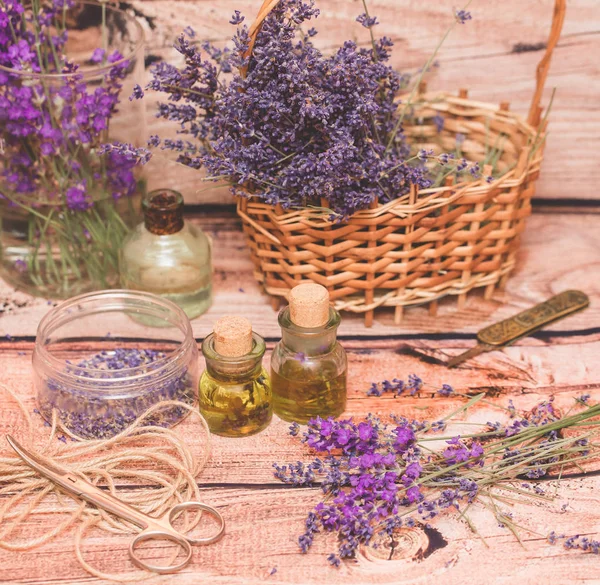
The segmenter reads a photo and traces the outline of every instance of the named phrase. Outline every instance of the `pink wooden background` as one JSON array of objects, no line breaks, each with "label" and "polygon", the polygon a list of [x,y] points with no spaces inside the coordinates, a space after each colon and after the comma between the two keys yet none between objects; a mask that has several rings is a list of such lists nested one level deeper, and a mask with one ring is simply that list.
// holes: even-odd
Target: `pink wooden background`
[{"label": "pink wooden background", "polygon": [[[599,198],[597,186],[600,182],[600,70],[598,63],[600,52],[600,6],[597,0],[571,0],[568,4],[562,38],[555,52],[545,92],[546,105],[553,86],[557,88],[546,151],[546,160],[536,194],[539,198],[559,200],[565,198],[590,200]],[[452,91],[468,87],[472,99],[496,102],[507,100],[514,111],[526,114],[533,89],[535,68],[543,53],[540,48],[547,39],[554,4],[553,0],[506,0],[502,2],[475,0],[469,7],[474,19],[456,27],[440,51],[437,68],[426,77],[430,88]],[[173,39],[187,24],[195,28],[199,38],[224,44],[235,29],[228,22],[234,9],[240,9],[250,22],[260,6],[260,0],[134,0],[131,4],[144,16],[148,39],[148,54],[162,57],[176,62],[177,54],[172,48]],[[381,22],[378,32],[395,40],[393,63],[400,71],[414,72],[424,64],[453,18],[453,8],[461,4],[453,0],[426,2],[415,0],[369,0],[369,9]],[[346,39],[368,42],[368,33],[354,19],[363,10],[360,0],[317,0],[322,13],[315,23],[320,33],[316,38],[322,49],[333,49]],[[149,168],[152,186],[174,180],[192,203],[231,203],[226,190],[205,190],[206,184],[198,183],[196,174],[157,156]],[[152,100],[148,101],[149,132],[158,132],[162,125],[154,119]]]}]

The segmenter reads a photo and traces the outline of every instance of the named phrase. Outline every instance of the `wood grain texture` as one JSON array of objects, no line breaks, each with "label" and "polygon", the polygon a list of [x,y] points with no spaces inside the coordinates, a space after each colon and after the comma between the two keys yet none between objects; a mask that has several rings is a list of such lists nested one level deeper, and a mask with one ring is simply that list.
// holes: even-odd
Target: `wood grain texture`
[{"label": "wood grain texture", "polygon": [[[435,399],[429,395],[445,381],[464,393],[486,392],[490,400],[504,405],[510,396],[519,408],[527,408],[553,394],[559,407],[568,408],[579,394],[590,393],[594,401],[600,400],[600,215],[597,207],[540,207],[528,221],[515,272],[505,290],[488,302],[475,293],[459,311],[454,302],[441,301],[438,316],[430,317],[424,307],[407,311],[402,326],[393,326],[393,311],[378,314],[373,328],[365,330],[360,317],[346,316],[340,332],[350,360],[348,414],[359,418],[369,412],[437,419],[456,408],[460,401]],[[433,522],[447,544],[425,558],[382,560],[369,549],[337,570],[329,566],[325,556],[336,549],[335,536],[318,537],[309,555],[300,555],[297,542],[307,512],[320,500],[319,489],[290,489],[272,477],[272,462],[307,460],[311,453],[286,433],[288,424],[276,419],[264,433],[242,440],[215,438],[211,462],[199,478],[204,502],[217,506],[227,519],[227,534],[220,543],[195,550],[193,564],[180,574],[142,581],[178,585],[209,583],[226,585],[305,584],[395,584],[491,585],[512,583],[577,585],[598,582],[598,558],[546,543],[548,531],[600,537],[599,481],[596,477],[562,480],[554,502],[512,506],[511,513],[525,529],[522,546],[485,511],[477,508],[471,517],[489,548],[461,521],[446,515]],[[559,86],[538,195],[547,200],[598,200],[600,115],[600,77],[595,56],[600,53],[600,14],[595,0],[571,0],[563,38],[554,57],[548,86]],[[431,75],[430,88],[470,87],[472,98],[496,101],[510,99],[512,109],[526,113],[539,52],[513,53],[515,44],[544,42],[551,17],[552,0],[508,1],[501,3],[481,2],[471,5],[475,20],[455,31],[440,56],[440,67]],[[267,337],[270,349],[279,336],[276,315],[252,276],[252,265],[234,212],[212,207],[193,219],[214,237],[216,302],[207,315],[193,321],[195,337],[204,338],[217,318],[231,312],[251,315],[256,330]],[[500,352],[485,354],[450,372],[443,364],[447,357],[474,345],[475,331],[569,288],[583,289],[591,298],[590,308]],[[3,382],[19,392],[31,411],[35,406],[30,356],[37,323],[50,307],[47,301],[15,292],[0,282],[0,364]],[[454,4],[449,0],[426,5],[416,0],[371,0],[372,11],[382,20],[381,32],[393,37],[398,49],[394,64],[406,71],[422,65],[442,32]],[[133,0],[137,10],[158,19],[150,37],[150,52],[174,59],[168,47],[174,34],[190,23],[198,29],[200,37],[223,42],[232,28],[226,22],[234,7],[251,16],[259,4],[253,0],[225,0],[217,4],[203,0]],[[33,552],[15,553],[0,551],[0,583],[49,585],[103,583],[85,573],[74,558],[72,532]],[[358,0],[319,0],[323,12],[321,40],[328,48],[363,32],[352,20],[362,10]],[[230,203],[226,190],[198,192],[205,187],[194,173],[156,158],[151,180],[183,189],[189,203]],[[117,572],[132,571],[125,538],[92,533],[86,543],[84,555],[102,570]],[[430,384],[421,398],[369,398],[364,394],[372,380],[406,376],[414,371]],[[12,402],[0,395],[0,437],[9,432],[23,438],[26,424]],[[47,508],[30,520],[22,536],[41,534],[56,521]],[[484,421],[499,418],[496,408],[479,407],[468,420]],[[186,420],[179,428],[191,445],[197,440],[193,422]],[[160,128],[148,111],[151,133]]]},{"label": "wood grain texture", "polygon": [[[372,328],[365,330],[360,316],[346,314],[340,329],[341,337],[394,337],[400,339],[453,339],[456,347],[463,347],[473,342],[474,334],[482,327],[510,316],[569,288],[579,288],[592,296],[600,292],[600,233],[597,228],[600,214],[564,214],[559,211],[535,214],[528,220],[515,270],[505,292],[496,292],[490,301],[484,300],[482,294],[477,292],[470,295],[464,308],[458,309],[453,299],[440,300],[439,317],[430,317],[426,307],[416,307],[406,311],[406,316],[401,325],[394,325],[392,309],[379,311]],[[237,218],[232,213],[200,214],[194,218],[213,238],[215,302],[208,313],[192,322],[196,338],[201,339],[211,331],[214,321],[226,314],[242,310],[251,316],[256,331],[268,339],[277,339],[280,333],[275,314],[267,297],[262,295],[252,273],[252,264]],[[4,336],[33,338],[40,318],[50,309],[47,301],[15,292],[0,282],[0,347]],[[571,335],[597,330],[600,325],[600,305],[593,303],[586,311],[552,325],[538,337],[545,340],[554,331],[569,331]],[[107,320],[106,333],[115,331]]]},{"label": "wood grain texture", "polygon": [[[391,413],[436,420],[457,408],[462,402],[431,397],[444,381],[465,393],[487,392],[489,400],[505,406],[510,396],[519,408],[526,409],[553,394],[558,408],[569,409],[575,397],[588,392],[594,401],[600,399],[600,302],[597,214],[556,213],[553,209],[532,216],[515,274],[506,292],[489,303],[476,296],[461,311],[443,302],[438,319],[427,317],[424,310],[408,311],[403,327],[391,327],[392,317],[379,321],[373,330],[365,330],[358,319],[347,318],[342,338],[349,355],[349,398],[347,414],[359,418],[370,412],[385,416]],[[180,574],[144,580],[163,584],[192,585],[202,582],[230,585],[288,584],[414,584],[431,583],[492,585],[517,581],[524,585],[554,582],[566,585],[597,582],[597,557],[547,544],[546,535],[551,530],[570,535],[577,533],[597,538],[600,519],[598,480],[594,476],[560,481],[560,486],[548,485],[549,493],[558,492],[555,501],[511,506],[511,512],[524,529],[522,546],[483,509],[475,508],[471,518],[489,548],[462,522],[451,516],[438,516],[433,524],[447,545],[439,546],[426,558],[418,554],[387,561],[388,550],[363,549],[357,558],[336,570],[325,559],[336,547],[335,536],[318,537],[309,555],[300,555],[297,542],[307,512],[320,500],[320,489],[291,489],[275,481],[271,464],[309,459],[310,454],[301,443],[287,435],[288,424],[276,418],[262,434],[240,440],[214,437],[212,459],[199,478],[203,500],[218,507],[227,520],[227,534],[220,543],[195,550],[193,564]],[[269,349],[278,335],[274,312],[253,281],[250,262],[234,215],[218,212],[195,219],[213,234],[218,292],[211,314],[195,321],[196,336],[203,336],[217,316],[238,307],[251,314],[257,328],[270,336]],[[449,372],[443,364],[448,357],[473,344],[474,331],[485,325],[568,287],[580,287],[591,296],[591,308],[501,352],[488,353]],[[0,343],[2,382],[18,392],[31,412],[36,408],[31,369],[32,336],[38,319],[49,307],[46,302],[4,289],[0,325],[3,337]],[[103,583],[87,575],[75,560],[71,531],[36,551],[17,553],[0,550],[0,583],[31,583],[43,585]],[[104,571],[124,573],[133,571],[127,556],[126,538],[91,532],[84,546],[85,558]],[[414,371],[428,383],[420,398],[368,398],[365,393],[371,381],[406,376]],[[26,441],[26,421],[9,399],[0,395],[0,437],[9,432]],[[57,522],[49,506],[31,518],[20,536],[38,536]],[[472,412],[464,422],[498,420],[503,414],[487,404]],[[199,446],[195,424],[190,418],[177,427],[192,447]],[[151,553],[160,557],[168,552],[159,544]],[[36,417],[38,434],[47,432]],[[7,448],[0,440],[0,453]]]},{"label": "wood grain texture", "polygon": [[[563,35],[554,55],[544,96],[547,105],[552,88],[558,89],[552,110],[546,157],[537,191],[537,196],[554,199],[569,197],[600,199],[596,187],[600,179],[600,106],[597,98],[600,93],[600,77],[595,56],[600,53],[600,13],[592,0],[569,1]],[[474,19],[465,25],[456,27],[439,54],[439,66],[427,75],[430,88],[459,92],[459,88],[468,88],[473,99],[493,102],[509,101],[513,110],[526,114],[533,91],[535,67],[541,57],[540,44],[545,42],[549,31],[553,0],[522,3],[516,0],[500,3],[479,2],[470,6]],[[205,0],[134,0],[133,4],[139,12],[153,19],[154,31],[148,27],[149,53],[177,63],[177,55],[171,47],[173,39],[186,25],[197,28],[199,38],[224,44],[234,29],[228,22],[232,9],[240,9],[251,21],[260,3],[253,0],[226,0],[216,5]],[[415,0],[377,0],[370,3],[370,11],[380,19],[379,32],[392,38],[396,44],[392,64],[401,71],[415,71],[425,63],[452,18],[453,1],[445,0],[426,7]],[[317,41],[324,50],[332,50],[346,39],[354,39],[361,43],[368,43],[367,32],[355,22],[356,15],[362,11],[360,2],[353,0],[320,0],[318,4],[322,12],[317,24],[320,31]],[[198,173],[179,166],[161,154],[149,165],[149,179],[152,186],[170,185],[183,191],[188,202],[221,203],[231,201],[227,189],[212,188],[200,182]],[[149,96],[147,107],[150,133],[173,132],[172,127],[153,117],[155,97]]]},{"label": "wood grain texture", "polygon": [[[562,480],[555,501],[511,506],[511,512],[522,527],[523,547],[506,529],[501,529],[485,510],[475,507],[470,517],[489,548],[469,530],[466,524],[444,514],[432,523],[447,544],[424,559],[408,557],[390,561],[380,557],[382,551],[363,549],[356,560],[347,562],[337,571],[324,558],[337,547],[333,536],[318,537],[309,555],[300,555],[297,542],[307,512],[320,500],[320,489],[290,489],[273,479],[271,464],[309,459],[309,450],[286,434],[288,424],[276,419],[263,434],[240,440],[214,437],[212,460],[199,478],[203,501],[217,507],[227,519],[227,534],[220,543],[195,550],[193,564],[182,573],[153,580],[184,585],[207,581],[226,584],[292,583],[405,584],[429,583],[441,578],[449,585],[471,582],[484,585],[517,579],[524,585],[546,583],[576,584],[595,579],[597,558],[548,544],[545,538],[550,529],[567,534],[588,534],[595,537],[600,518],[596,478]],[[504,405],[510,395],[519,408],[529,408],[552,393],[559,408],[567,409],[584,386],[594,399],[600,398],[600,367],[596,358],[600,341],[571,345],[513,348],[508,360],[490,356],[487,364],[472,365],[450,374],[445,368],[421,362],[400,350],[405,348],[396,342],[346,342],[350,359],[349,416],[362,417],[368,412],[437,419],[455,409],[461,402],[429,397],[426,391],[422,398],[367,398],[363,392],[371,380],[415,371],[432,383],[432,391],[444,379],[465,392],[490,391],[490,400]],[[40,549],[21,553],[0,551],[1,583],[101,583],[82,572],[74,557],[71,531]],[[127,539],[119,536],[91,533],[84,547],[84,557],[104,572],[123,573],[133,570],[127,556]],[[34,407],[29,356],[30,348],[16,342],[13,348],[3,350],[0,361],[5,370],[4,383],[17,389],[31,411]],[[24,420],[9,400],[0,401],[0,436],[8,432],[26,440]],[[56,521],[50,503],[30,519],[19,535],[23,538],[39,535]],[[483,406],[465,418],[465,422],[496,420],[503,416],[491,406]],[[188,420],[177,427],[193,448],[197,434],[195,424]],[[162,545],[156,545],[155,555],[163,552]],[[550,493],[554,493],[554,484],[546,485]],[[460,421],[452,431],[461,432]]]},{"label": "wood grain texture", "polygon": [[[371,412],[384,416],[394,412],[409,417],[437,420],[458,407],[462,402],[431,397],[444,381],[467,394],[486,392],[490,401],[505,406],[509,397],[524,410],[553,394],[558,408],[569,409],[575,397],[588,392],[594,401],[600,399],[600,277],[598,214],[557,213],[552,207],[531,217],[515,275],[505,292],[488,303],[476,295],[462,311],[443,303],[438,318],[429,318],[424,310],[408,311],[403,327],[391,327],[392,317],[379,320],[374,328],[366,331],[357,318],[346,318],[342,339],[349,355],[349,398],[347,414],[359,418]],[[551,530],[570,535],[578,533],[597,539],[600,520],[598,480],[595,476],[564,480],[547,488],[558,497],[552,502],[513,505],[511,512],[524,528],[522,547],[482,509],[475,509],[471,518],[489,548],[462,522],[450,516],[437,517],[433,525],[447,544],[425,558],[418,554],[394,560],[381,559],[381,552],[368,549],[336,571],[325,558],[337,546],[331,534],[317,539],[309,555],[301,555],[296,543],[306,514],[320,499],[319,489],[291,489],[274,480],[271,464],[305,460],[311,455],[299,442],[287,435],[288,424],[275,418],[272,425],[262,434],[241,440],[214,437],[212,459],[199,478],[205,502],[217,506],[227,519],[227,535],[220,543],[195,550],[193,564],[181,573],[147,582],[188,585],[204,582],[229,585],[257,585],[265,583],[402,584],[434,583],[492,585],[517,581],[523,585],[553,582],[568,585],[597,582],[597,557],[547,544],[546,535]],[[252,317],[258,329],[270,336],[269,349],[279,334],[272,308],[255,286],[248,257],[235,215],[219,212],[194,219],[214,235],[218,295],[209,315],[194,322],[196,336],[202,337],[216,317],[239,306]],[[444,365],[446,358],[472,345],[476,329],[572,286],[585,290],[591,296],[591,308],[503,351],[485,354],[449,372]],[[36,322],[49,308],[47,302],[10,291],[4,284],[1,319],[0,362],[4,383],[19,392],[31,413],[36,406],[30,364]],[[74,556],[71,532],[38,550],[20,553],[0,551],[0,583],[34,583],[40,585],[102,583],[84,573]],[[103,570],[117,573],[132,572],[124,537],[92,533],[85,543],[84,557]],[[405,378],[414,371],[428,383],[420,398],[368,398],[365,393],[372,381],[396,377]],[[0,395],[0,437],[9,432],[26,440],[26,422],[13,403]],[[21,537],[40,535],[57,521],[47,507],[30,519]],[[497,420],[503,415],[487,404],[472,412],[464,422]],[[177,427],[192,447],[199,446],[195,424],[189,419]],[[151,554],[161,556],[168,552],[159,545]],[[38,433],[46,432],[36,418]],[[0,440],[0,452],[7,448]]]}]

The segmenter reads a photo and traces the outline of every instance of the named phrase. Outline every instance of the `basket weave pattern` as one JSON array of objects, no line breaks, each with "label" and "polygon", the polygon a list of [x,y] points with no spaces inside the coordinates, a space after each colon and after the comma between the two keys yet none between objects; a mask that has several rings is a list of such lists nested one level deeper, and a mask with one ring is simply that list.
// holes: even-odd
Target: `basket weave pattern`
[{"label": "basket weave pattern", "polygon": [[[454,151],[458,134],[465,136],[461,146],[463,156],[472,162],[484,159],[488,146],[503,140],[502,154],[496,165],[502,176],[490,183],[485,182],[486,168],[480,180],[411,192],[386,204],[374,203],[371,209],[360,211],[343,223],[331,223],[322,210],[308,208],[290,211],[268,205],[253,197],[238,199],[238,208],[253,260],[256,277],[272,297],[285,297],[290,289],[302,281],[313,281],[328,287],[335,308],[365,314],[367,326],[371,323],[374,309],[383,306],[396,307],[396,320],[400,321],[403,307],[429,302],[435,312],[437,299],[447,295],[457,295],[461,305],[469,291],[483,286],[488,298],[513,269],[520,236],[531,209],[531,202],[542,159],[545,124],[540,122],[540,98],[552,50],[560,33],[561,15],[558,10],[565,0],[558,0],[548,50],[538,68],[537,85],[528,121],[508,110],[508,104],[494,105],[468,100],[464,89],[458,97],[447,94],[419,95],[411,119],[419,123],[405,126],[405,133],[415,148],[433,149],[437,153]],[[439,133],[433,118],[437,115],[444,118],[444,128]]]}]

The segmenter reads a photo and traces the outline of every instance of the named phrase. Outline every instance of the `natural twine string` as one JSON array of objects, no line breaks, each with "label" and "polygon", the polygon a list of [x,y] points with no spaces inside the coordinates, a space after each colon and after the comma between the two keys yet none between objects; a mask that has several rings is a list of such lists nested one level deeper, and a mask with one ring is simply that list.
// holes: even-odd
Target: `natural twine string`
[{"label": "natural twine string", "polygon": [[[62,426],[54,410],[49,436],[33,449],[39,454],[49,458],[80,474],[93,484],[102,483],[110,493],[148,515],[158,517],[175,504],[199,499],[200,493],[195,479],[202,470],[210,456],[210,433],[207,423],[197,409],[187,404],[175,401],[168,401],[152,406],[128,428],[109,439],[87,440],[81,439]],[[13,551],[26,551],[39,547],[60,535],[77,523],[74,539],[76,557],[83,568],[94,577],[121,582],[133,582],[158,576],[141,571],[119,574],[106,573],[94,567],[84,558],[82,549],[85,536],[93,527],[112,534],[134,534],[138,529],[116,517],[83,501],[79,503],[64,494],[50,481],[40,476],[16,455],[0,456],[0,548]],[[184,408],[199,420],[205,434],[201,455],[197,459],[179,432],[166,428],[144,425],[144,421],[153,413],[171,406]],[[48,507],[39,509],[47,498],[53,498],[51,509],[52,514],[69,516],[43,535],[23,541],[11,540],[10,536],[24,526],[30,516],[37,514],[47,514]],[[0,383],[0,389],[12,397],[25,419],[29,433],[28,441],[19,436],[27,445],[35,435],[33,420],[21,398],[9,388]],[[186,518],[182,530],[192,529],[201,520],[198,514],[192,522]],[[116,483],[138,486],[148,486],[133,490],[117,490]],[[76,440],[65,444],[57,440],[58,432]],[[177,555],[176,550],[168,562],[172,563]]]}]

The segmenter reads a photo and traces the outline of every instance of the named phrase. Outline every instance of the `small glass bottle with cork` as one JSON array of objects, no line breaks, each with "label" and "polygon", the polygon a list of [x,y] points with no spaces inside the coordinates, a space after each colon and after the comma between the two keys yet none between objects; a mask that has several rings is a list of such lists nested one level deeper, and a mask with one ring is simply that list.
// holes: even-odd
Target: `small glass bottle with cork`
[{"label": "small glass bottle with cork", "polygon": [[[120,253],[119,265],[122,288],[150,292],[172,301],[181,307],[191,320],[205,312],[211,305],[212,268],[211,261],[211,247],[209,238],[197,227],[184,222],[183,213],[183,198],[181,194],[168,188],[149,192],[142,202],[144,219],[126,239]],[[138,321],[145,322],[144,316],[135,316]]]},{"label": "small glass bottle with cork", "polygon": [[271,359],[271,377],[274,412],[281,418],[289,422],[307,423],[312,417],[337,417],[342,414],[346,406],[347,391],[346,387],[347,361],[346,353],[335,337],[341,320],[340,315],[329,303],[329,294],[326,288],[317,284],[307,283],[298,285],[290,292],[289,305],[279,313],[279,321],[282,331],[282,339],[274,348]]},{"label": "small glass bottle with cork", "polygon": [[254,434],[266,429],[272,418],[272,393],[268,374],[261,364],[265,351],[265,343],[262,337],[253,331],[250,321],[243,317],[227,316],[218,320],[213,327],[213,333],[206,337],[202,344],[202,352],[206,361],[206,369],[201,377],[199,385],[199,408],[213,434],[229,437],[240,437]]}]

